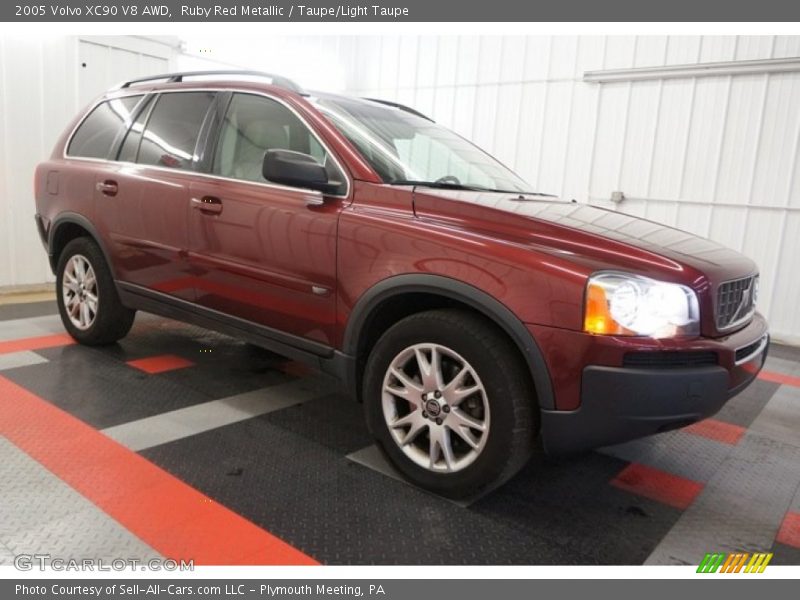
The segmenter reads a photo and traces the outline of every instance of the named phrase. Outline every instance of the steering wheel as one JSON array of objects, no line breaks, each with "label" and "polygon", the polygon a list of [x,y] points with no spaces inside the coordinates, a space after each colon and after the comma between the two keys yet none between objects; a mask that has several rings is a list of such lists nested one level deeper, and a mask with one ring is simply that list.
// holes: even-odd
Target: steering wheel
[{"label": "steering wheel", "polygon": [[446,175],[439,178],[434,182],[437,184],[446,184],[461,185],[461,181],[457,177],[453,175]]}]

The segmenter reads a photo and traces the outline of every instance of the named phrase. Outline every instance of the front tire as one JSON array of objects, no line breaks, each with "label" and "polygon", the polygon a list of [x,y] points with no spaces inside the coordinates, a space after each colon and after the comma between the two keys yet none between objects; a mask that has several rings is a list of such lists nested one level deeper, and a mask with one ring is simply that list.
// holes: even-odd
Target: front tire
[{"label": "front tire", "polygon": [[56,272],[56,287],[58,307],[63,324],[70,335],[78,342],[85,345],[102,345],[114,343],[125,336],[131,329],[136,312],[123,306],[119,298],[110,270],[98,245],[90,238],[82,237],[72,240],[67,244],[59,257]]},{"label": "front tire", "polygon": [[536,420],[534,416],[535,396],[526,368],[516,348],[496,327],[479,316],[463,310],[432,310],[407,317],[394,325],[377,342],[370,355],[365,370],[363,394],[368,425],[383,450],[403,474],[415,484],[439,494],[454,497],[473,496],[494,489],[512,477],[527,461],[535,448]]}]

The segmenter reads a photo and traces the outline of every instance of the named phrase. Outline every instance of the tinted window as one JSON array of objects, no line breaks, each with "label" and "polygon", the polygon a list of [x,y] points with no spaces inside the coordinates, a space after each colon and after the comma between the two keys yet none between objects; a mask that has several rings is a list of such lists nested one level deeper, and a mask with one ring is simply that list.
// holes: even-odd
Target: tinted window
[{"label": "tinted window", "polygon": [[340,193],[344,193],[346,188],[345,178],[315,136],[293,112],[278,102],[265,97],[248,94],[234,94],[225,115],[215,153],[212,169],[213,173],[226,177],[261,182],[265,182],[262,172],[263,159],[267,150],[284,149],[311,155],[327,169],[329,180],[341,182]]},{"label": "tinted window", "polygon": [[163,93],[158,99],[149,118],[139,146],[137,163],[182,169],[189,169],[195,159],[195,148],[203,121],[215,95],[210,92]]},{"label": "tinted window", "polygon": [[145,99],[142,106],[139,110],[136,119],[128,130],[119,151],[118,160],[129,162],[135,162],[137,157],[140,143],[144,129],[145,122],[149,113],[148,107],[152,102],[154,97],[152,95]]},{"label": "tinted window", "polygon": [[108,158],[113,142],[131,123],[134,109],[142,96],[138,95],[103,102],[96,107],[77,129],[70,142],[67,152],[69,156],[96,158]]}]

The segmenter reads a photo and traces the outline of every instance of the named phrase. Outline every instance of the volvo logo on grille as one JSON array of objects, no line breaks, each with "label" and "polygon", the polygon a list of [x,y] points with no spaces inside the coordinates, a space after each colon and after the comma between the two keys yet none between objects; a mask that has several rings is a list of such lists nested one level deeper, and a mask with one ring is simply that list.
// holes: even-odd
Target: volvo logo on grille
[{"label": "volvo logo on grille", "polygon": [[751,304],[751,300],[752,288],[753,286],[751,282],[746,289],[743,290],[742,299],[740,305],[740,310],[745,309],[743,310],[748,310]]},{"label": "volvo logo on grille", "polygon": [[425,406],[426,410],[430,416],[435,418],[439,416],[441,412],[441,406],[438,401],[434,399],[431,399],[426,402]]}]

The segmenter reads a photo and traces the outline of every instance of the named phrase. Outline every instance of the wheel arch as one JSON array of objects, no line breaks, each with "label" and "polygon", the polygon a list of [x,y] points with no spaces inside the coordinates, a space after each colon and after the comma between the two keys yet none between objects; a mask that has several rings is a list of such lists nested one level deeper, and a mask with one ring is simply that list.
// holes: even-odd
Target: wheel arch
[{"label": "wheel arch", "polygon": [[[498,325],[512,341],[524,358],[536,391],[539,408],[554,410],[555,405],[550,377],[542,353],[533,337],[524,325],[507,306],[480,289],[452,278],[427,274],[408,274],[389,277],[372,286],[359,298],[350,314],[344,333],[342,344],[342,353],[351,357],[349,373],[345,376],[347,386],[360,398],[360,385],[366,351],[377,339],[376,328],[381,331],[381,317],[386,314],[387,307],[403,305],[406,300],[422,296],[441,300],[441,304],[427,304],[421,309],[426,310],[445,306],[464,305]],[[401,318],[417,312],[404,305]],[[391,307],[389,313],[391,321]]]},{"label": "wheel arch", "polygon": [[113,263],[101,237],[92,223],[82,215],[70,212],[61,214],[53,221],[48,233],[48,251],[51,270],[55,273],[60,255],[66,245],[71,241],[79,237],[90,237],[99,247],[115,281],[116,277]]}]

